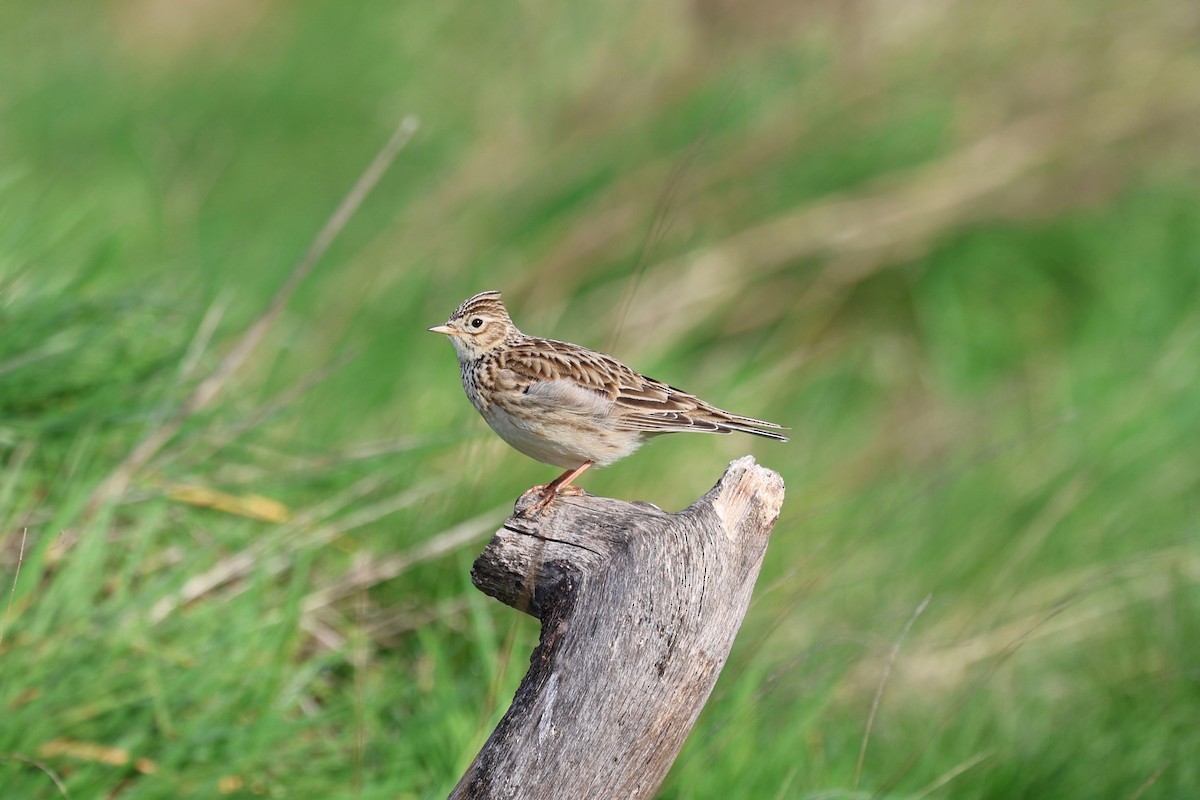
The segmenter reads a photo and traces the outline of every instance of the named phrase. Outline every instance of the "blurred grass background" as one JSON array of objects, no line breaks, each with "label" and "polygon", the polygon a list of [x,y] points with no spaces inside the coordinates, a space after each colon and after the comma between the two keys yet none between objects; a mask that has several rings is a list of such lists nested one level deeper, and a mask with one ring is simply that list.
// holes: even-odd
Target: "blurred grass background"
[{"label": "blurred grass background", "polygon": [[[1184,0],[999,5],[950,0],[478,5],[192,0],[0,5],[0,583],[6,596],[0,659],[0,784],[10,798],[443,797],[510,702],[538,628],[470,587],[469,563],[522,490],[553,475],[492,436],[462,395],[451,348],[423,332],[474,291],[500,288],[524,331],[589,344],[735,411],[791,425],[790,445],[711,437],[672,437],[584,481],[590,491],[679,509],[710,487],[729,460],[749,451],[783,475],[790,491],[746,622],[719,685],[661,793],[662,798],[1183,797],[1200,788],[1200,154],[1200,10]],[[218,400],[190,419],[115,499],[88,503],[142,438],[171,418],[264,307],[348,187],[406,113],[422,128]]]}]

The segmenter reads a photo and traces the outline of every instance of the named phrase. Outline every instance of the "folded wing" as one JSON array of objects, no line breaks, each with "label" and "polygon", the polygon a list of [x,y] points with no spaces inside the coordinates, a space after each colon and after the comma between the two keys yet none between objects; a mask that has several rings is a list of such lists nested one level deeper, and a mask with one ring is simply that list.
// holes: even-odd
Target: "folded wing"
[{"label": "folded wing", "polygon": [[[612,358],[569,343],[540,339],[531,339],[510,353],[504,367],[513,371],[535,396],[544,393],[557,395],[569,405],[594,413],[600,406],[605,406],[615,429],[655,434],[672,432],[746,433],[780,441],[787,441],[783,426],[757,419],[733,414],[711,405],[693,395],[642,375]],[[600,404],[580,402],[579,392],[595,392]]]}]

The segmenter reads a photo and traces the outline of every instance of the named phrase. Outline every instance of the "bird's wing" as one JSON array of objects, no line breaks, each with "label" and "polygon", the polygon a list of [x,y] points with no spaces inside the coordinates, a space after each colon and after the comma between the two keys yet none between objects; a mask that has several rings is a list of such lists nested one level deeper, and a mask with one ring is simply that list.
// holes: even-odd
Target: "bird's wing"
[{"label": "bird's wing", "polygon": [[641,374],[609,356],[566,342],[531,338],[509,349],[503,364],[524,393],[538,400],[561,400],[566,406],[594,415],[602,405],[612,425],[619,430],[659,433],[688,431],[718,433],[744,432],[784,441],[787,436],[773,432],[784,428],[772,423],[732,414],[709,404],[693,395]]},{"label": "bird's wing", "polygon": [[788,436],[775,432],[784,428],[773,423],[733,414],[716,407],[690,394],[648,377],[636,375],[641,382],[634,386],[622,386],[615,405],[620,409],[617,426],[625,429],[645,431],[649,433],[670,432],[704,432],[724,434],[740,432],[787,442]]}]

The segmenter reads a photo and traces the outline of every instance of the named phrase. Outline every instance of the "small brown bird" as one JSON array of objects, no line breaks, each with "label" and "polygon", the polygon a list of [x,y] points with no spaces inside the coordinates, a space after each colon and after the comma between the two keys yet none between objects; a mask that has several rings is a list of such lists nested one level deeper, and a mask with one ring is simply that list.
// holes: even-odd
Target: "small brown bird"
[{"label": "small brown bird", "polygon": [[469,399],[495,432],[511,446],[531,458],[567,470],[550,484],[531,488],[542,495],[525,513],[531,516],[545,508],[557,494],[581,494],[571,483],[592,465],[606,466],[632,453],[650,437],[671,432],[746,433],[787,442],[781,425],[729,413],[685,392],[638,373],[613,358],[571,343],[526,336],[514,325],[497,291],[484,291],[464,301],[444,324],[428,329],[449,336],[458,356],[462,382]]}]

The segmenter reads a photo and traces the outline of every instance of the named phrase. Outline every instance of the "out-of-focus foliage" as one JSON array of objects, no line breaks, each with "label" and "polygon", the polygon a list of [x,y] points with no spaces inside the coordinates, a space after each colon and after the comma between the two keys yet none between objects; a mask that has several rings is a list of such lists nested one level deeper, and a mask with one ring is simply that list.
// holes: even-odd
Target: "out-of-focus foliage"
[{"label": "out-of-focus foliage", "polygon": [[[1200,163],[1200,13],[1188,2],[987,5],[965,1],[489,5],[179,0],[0,5],[0,588],[0,784],[11,797],[438,797],[448,792],[507,706],[538,631],[469,586],[469,563],[521,490],[554,474],[499,443],[463,399],[451,349],[424,332],[473,291],[500,288],[522,329],[609,350],[636,367],[737,411],[792,426],[787,446],[727,437],[670,437],[584,482],[590,491],[677,508],[693,500],[747,449],[784,475],[790,493],[731,663],[662,792],[664,797],[1184,797],[1200,784],[1200,597],[1196,531],[1200,494]],[[173,419],[267,303],[347,189],[404,114],[420,117],[421,129],[240,370],[127,476],[128,455]]]}]

